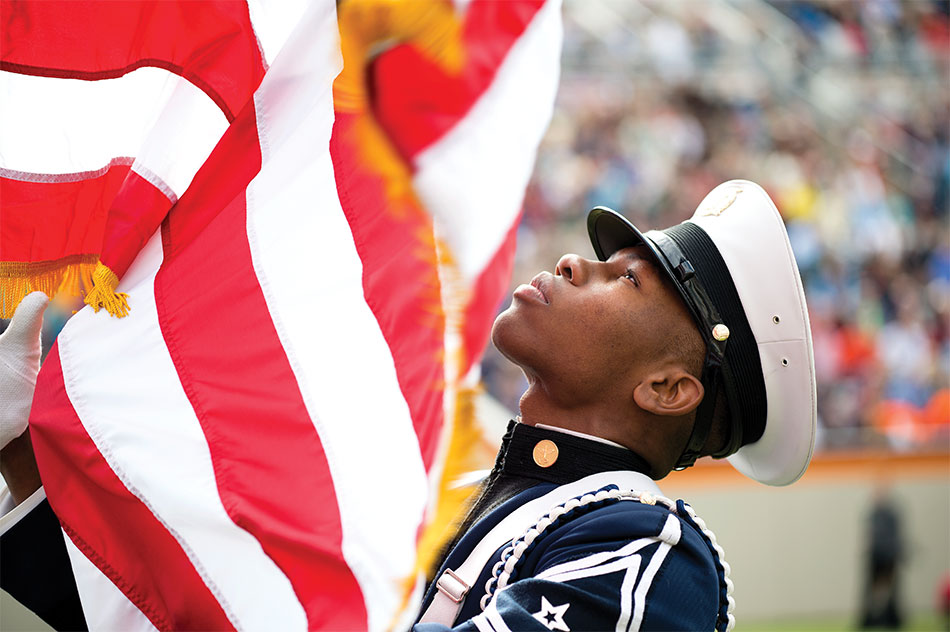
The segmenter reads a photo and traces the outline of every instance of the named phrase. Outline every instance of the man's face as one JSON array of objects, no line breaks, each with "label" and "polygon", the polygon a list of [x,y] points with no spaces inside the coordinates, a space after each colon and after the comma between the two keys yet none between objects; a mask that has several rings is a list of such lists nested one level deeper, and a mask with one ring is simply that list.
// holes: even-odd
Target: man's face
[{"label": "man's face", "polygon": [[676,291],[655,264],[647,248],[640,246],[617,251],[605,262],[584,259],[576,255],[566,255],[560,259],[554,273],[542,272],[527,285],[521,285],[514,291],[512,305],[496,319],[492,333],[493,342],[504,355],[524,369],[529,380],[540,379],[552,398],[565,407],[581,406],[612,394],[622,395],[662,359],[668,356],[664,349],[671,333],[692,325],[691,317]]}]

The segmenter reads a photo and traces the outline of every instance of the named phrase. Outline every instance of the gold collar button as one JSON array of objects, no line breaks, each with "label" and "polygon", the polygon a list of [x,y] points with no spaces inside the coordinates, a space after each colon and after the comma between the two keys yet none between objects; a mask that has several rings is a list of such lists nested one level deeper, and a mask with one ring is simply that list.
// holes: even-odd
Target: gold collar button
[{"label": "gold collar button", "polygon": [[536,444],[533,450],[533,457],[534,461],[539,467],[546,468],[554,464],[558,457],[559,451],[557,445],[552,441],[547,439],[543,439]]}]

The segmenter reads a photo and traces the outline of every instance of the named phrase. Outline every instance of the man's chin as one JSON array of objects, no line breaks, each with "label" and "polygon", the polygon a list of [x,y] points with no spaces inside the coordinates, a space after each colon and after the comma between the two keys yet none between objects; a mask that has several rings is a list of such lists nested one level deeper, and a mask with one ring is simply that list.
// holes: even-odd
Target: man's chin
[{"label": "man's chin", "polygon": [[519,335],[519,331],[523,328],[515,306],[511,305],[496,317],[491,332],[491,340],[496,349],[510,361],[520,366],[518,349],[524,345],[523,335]]}]

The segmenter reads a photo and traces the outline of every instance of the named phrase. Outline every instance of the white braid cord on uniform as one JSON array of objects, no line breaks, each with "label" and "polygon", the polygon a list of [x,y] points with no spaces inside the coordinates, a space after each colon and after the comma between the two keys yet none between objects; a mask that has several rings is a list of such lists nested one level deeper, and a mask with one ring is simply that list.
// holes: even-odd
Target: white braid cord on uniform
[{"label": "white braid cord on uniform", "polygon": [[724,572],[724,579],[727,589],[727,600],[728,606],[727,610],[728,622],[726,631],[731,632],[735,625],[735,618],[734,614],[735,600],[732,594],[734,589],[734,585],[730,577],[731,566],[725,560],[725,556],[723,548],[719,545],[715,534],[709,529],[704,521],[698,516],[690,505],[684,502],[684,507],[691,518],[710,542],[717,555]]},{"label": "white braid cord on uniform", "polygon": [[[586,505],[611,499],[640,502],[651,505],[660,504],[676,514],[676,503],[667,498],[646,492],[626,491],[614,489],[589,493],[557,506],[502,551],[501,558],[492,569],[492,573],[485,585],[485,592],[480,601],[480,608],[484,611],[493,596],[496,583],[498,589],[505,588],[515,567],[525,551],[538,537],[564,514]],[[718,543],[715,535],[689,505],[684,502],[684,506],[690,518],[699,528],[711,544],[723,569],[727,593],[727,632],[731,632],[735,625],[733,589],[734,585],[729,576],[731,568],[724,558],[724,551]]]}]

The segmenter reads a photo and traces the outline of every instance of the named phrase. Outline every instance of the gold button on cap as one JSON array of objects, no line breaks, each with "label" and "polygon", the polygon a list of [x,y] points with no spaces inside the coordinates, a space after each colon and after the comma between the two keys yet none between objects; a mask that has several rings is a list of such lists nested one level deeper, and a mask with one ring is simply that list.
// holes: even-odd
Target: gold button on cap
[{"label": "gold button on cap", "polygon": [[538,442],[533,449],[533,458],[535,463],[539,466],[543,468],[549,467],[555,463],[558,457],[559,451],[557,445],[551,440],[544,439]]}]

